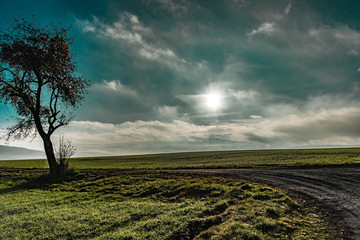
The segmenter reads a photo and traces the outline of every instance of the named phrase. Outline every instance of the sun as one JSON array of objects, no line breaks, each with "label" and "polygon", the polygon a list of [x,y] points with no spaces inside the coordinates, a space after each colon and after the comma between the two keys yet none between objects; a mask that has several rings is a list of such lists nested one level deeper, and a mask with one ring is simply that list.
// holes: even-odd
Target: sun
[{"label": "sun", "polygon": [[219,95],[217,94],[207,94],[206,96],[205,94],[206,102],[206,106],[211,109],[215,110],[220,107],[221,101],[221,99]]}]

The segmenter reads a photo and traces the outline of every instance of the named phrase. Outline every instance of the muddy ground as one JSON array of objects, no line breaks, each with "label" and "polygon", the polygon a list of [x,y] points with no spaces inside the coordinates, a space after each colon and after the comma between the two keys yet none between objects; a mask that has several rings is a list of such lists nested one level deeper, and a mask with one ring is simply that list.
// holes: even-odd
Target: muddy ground
[{"label": "muddy ground", "polygon": [[269,170],[257,169],[201,169],[185,170],[188,171],[205,172],[230,176],[255,182],[263,183],[286,190],[291,194],[295,195],[301,199],[305,200],[307,205],[321,212],[335,227],[341,239],[345,239],[356,240],[360,239],[360,166],[341,166],[337,167],[323,167],[303,169],[273,169]]}]

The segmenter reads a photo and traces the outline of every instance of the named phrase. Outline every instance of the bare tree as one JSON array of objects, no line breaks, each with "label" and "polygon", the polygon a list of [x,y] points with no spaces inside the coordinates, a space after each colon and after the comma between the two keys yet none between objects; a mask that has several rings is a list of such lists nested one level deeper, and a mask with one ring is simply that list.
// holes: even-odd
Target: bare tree
[{"label": "bare tree", "polygon": [[75,154],[77,149],[75,145],[68,139],[65,140],[64,136],[61,136],[59,141],[58,146],[55,151],[55,155],[59,161],[59,167],[65,170],[69,168],[69,158]]},{"label": "bare tree", "polygon": [[72,55],[70,49],[73,39],[69,36],[69,29],[65,28],[60,25],[50,24],[49,26],[43,27],[33,19],[30,21],[23,19],[15,19],[14,23],[10,25],[6,31],[0,33],[0,100],[6,104],[13,106],[17,112],[17,123],[8,129],[8,140],[12,138],[17,139],[25,138],[33,134],[39,134],[42,138],[51,174],[54,175],[58,174],[58,166],[55,156],[51,136],[58,128],[68,125],[74,116],[71,112],[66,111],[69,107],[74,108],[79,106],[87,92],[89,83],[80,76],[75,74],[76,68],[72,59]]}]

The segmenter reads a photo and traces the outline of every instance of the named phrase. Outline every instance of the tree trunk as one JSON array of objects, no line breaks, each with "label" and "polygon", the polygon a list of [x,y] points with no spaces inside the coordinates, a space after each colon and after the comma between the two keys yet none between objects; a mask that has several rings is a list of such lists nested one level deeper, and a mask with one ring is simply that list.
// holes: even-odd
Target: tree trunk
[{"label": "tree trunk", "polygon": [[51,141],[50,137],[46,136],[44,138],[43,136],[44,147],[50,170],[50,174],[53,176],[56,176],[58,173],[58,166],[56,160],[56,158],[54,152],[53,145]]}]

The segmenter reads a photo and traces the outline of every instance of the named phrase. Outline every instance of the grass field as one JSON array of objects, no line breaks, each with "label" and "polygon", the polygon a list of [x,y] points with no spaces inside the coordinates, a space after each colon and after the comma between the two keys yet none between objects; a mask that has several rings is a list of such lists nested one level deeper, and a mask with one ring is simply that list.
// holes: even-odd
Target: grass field
[{"label": "grass field", "polygon": [[324,221],[314,214],[303,208],[302,204],[291,199],[281,191],[235,179],[202,174],[128,171],[110,170],[80,170],[60,182],[54,183],[48,182],[45,169],[30,169],[0,168],[0,239],[157,239],[253,239],[333,239],[331,232]]},{"label": "grass field", "polygon": [[250,183],[236,179],[216,177],[211,175],[183,173],[169,173],[154,171],[120,171],[127,169],[207,168],[229,168],[252,167],[256,168],[281,167],[306,167],[320,165],[360,164],[360,149],[279,150],[202,152],[110,157],[72,158],[70,163],[77,171],[59,183],[50,182],[46,175],[48,166],[46,160],[28,160],[0,161],[0,239],[159,239],[334,239],[331,230],[321,218],[303,207],[303,204],[291,199],[283,192],[261,185]]},{"label": "grass field", "polygon": [[[112,168],[123,169],[155,169],[178,168],[230,168],[253,167],[289,167],[300,166],[304,167],[318,165],[360,164],[360,149],[354,148],[348,149],[313,149],[307,150],[273,150],[251,151],[230,151],[208,152],[180,153],[143,155],[110,157],[99,157],[77,158],[71,159],[71,165],[77,169],[100,168],[108,169]],[[33,168],[48,168],[47,160],[17,160],[15,161],[0,161],[0,167]]]}]

